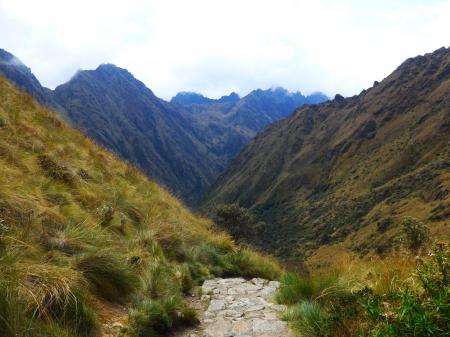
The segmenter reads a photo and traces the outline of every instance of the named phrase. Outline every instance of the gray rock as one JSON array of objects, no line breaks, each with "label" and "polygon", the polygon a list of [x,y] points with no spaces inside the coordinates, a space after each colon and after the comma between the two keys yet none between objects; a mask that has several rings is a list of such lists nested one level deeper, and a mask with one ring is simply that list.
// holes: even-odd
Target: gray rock
[{"label": "gray rock", "polygon": [[207,310],[208,311],[219,311],[225,309],[225,302],[224,300],[212,299]]}]

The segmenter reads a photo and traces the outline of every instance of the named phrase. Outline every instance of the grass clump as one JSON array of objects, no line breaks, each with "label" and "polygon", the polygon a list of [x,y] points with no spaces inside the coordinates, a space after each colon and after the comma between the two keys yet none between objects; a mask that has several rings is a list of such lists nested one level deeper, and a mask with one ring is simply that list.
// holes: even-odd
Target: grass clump
[{"label": "grass clump", "polygon": [[262,255],[247,247],[241,247],[235,252],[226,256],[226,274],[231,275],[240,276],[247,278],[259,277],[272,280],[277,279],[281,276],[282,270],[276,260],[268,256]]},{"label": "grass clump", "polygon": [[324,311],[317,303],[307,301],[303,301],[286,310],[283,314],[283,319],[289,321],[294,322],[292,326],[298,336],[305,337],[311,337],[326,336],[330,325],[328,316]]},{"label": "grass clump", "polygon": [[186,305],[180,297],[173,296],[167,298],[155,300],[145,301],[139,304],[138,308],[131,311],[130,317],[131,321],[131,335],[135,337],[149,337],[166,336],[169,331],[181,325],[193,325],[198,323],[198,321],[195,310],[188,307]]},{"label": "grass clump", "polygon": [[80,271],[89,284],[91,289],[101,297],[112,302],[123,302],[127,300],[131,294],[135,291],[138,286],[138,279],[136,276],[121,258],[111,251],[105,250],[89,252],[80,257],[76,263],[76,269]]},{"label": "grass clump", "polygon": [[303,300],[314,300],[320,298],[318,297],[325,298],[334,295],[342,290],[342,288],[339,284],[337,276],[333,274],[329,275],[320,275],[313,277],[303,277],[295,273],[285,273],[281,279],[281,286],[276,295],[277,302],[287,304],[294,304]]},{"label": "grass clump", "polygon": [[44,174],[51,178],[69,185],[72,186],[75,184],[75,177],[74,173],[65,166],[59,164],[55,161],[48,155],[39,155],[37,158],[39,165],[44,172]]}]

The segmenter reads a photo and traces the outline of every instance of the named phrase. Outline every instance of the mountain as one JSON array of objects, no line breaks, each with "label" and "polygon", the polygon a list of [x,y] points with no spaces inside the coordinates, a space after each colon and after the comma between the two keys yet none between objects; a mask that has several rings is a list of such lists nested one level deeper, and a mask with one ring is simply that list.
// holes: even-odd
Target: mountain
[{"label": "mountain", "polygon": [[266,89],[256,89],[241,99],[235,92],[216,100],[204,97],[200,100],[197,93],[178,93],[171,101],[183,114],[193,119],[200,130],[201,142],[210,144],[210,150],[223,159],[226,164],[236,156],[247,143],[263,128],[272,123],[288,116],[297,108],[305,104],[314,104],[328,100],[325,95],[318,93],[308,96],[304,96],[300,92],[292,93],[282,88]]},{"label": "mountain", "polygon": [[361,254],[372,252],[383,253],[391,248],[393,238],[403,217],[410,215],[430,223],[434,234],[442,234],[450,214],[450,49],[442,48],[433,53],[408,59],[380,83],[375,82],[373,87],[362,91],[359,95],[347,98],[337,95],[333,100],[317,105],[308,105],[297,110],[292,116],[271,125],[258,134],[243,150],[205,196],[202,208],[207,210],[220,203],[236,203],[251,210],[268,225],[261,234],[259,244],[283,256],[331,258],[335,249],[348,249]]},{"label": "mountain", "polygon": [[[195,216],[176,199],[134,167],[120,160],[112,153],[98,146],[83,134],[71,128],[30,96],[21,92],[0,75],[0,333],[1,337],[53,337],[70,336],[95,337],[118,334],[117,325],[130,336],[167,336],[171,329],[197,322],[194,311],[183,298],[206,279],[223,276],[263,277],[273,279],[282,272],[275,262],[247,248],[237,246],[228,235],[215,229],[208,219]],[[129,75],[124,73],[116,79],[124,82]],[[98,73],[81,75],[95,77]]]},{"label": "mountain", "polygon": [[253,91],[246,96],[227,113],[226,120],[232,125],[240,127],[244,127],[256,133],[272,123],[288,116],[297,108],[307,104],[314,104],[326,101],[329,98],[322,94],[315,94],[312,96],[305,96],[298,92],[292,93],[283,88],[276,88],[274,89],[262,90],[260,89]]},{"label": "mountain", "polygon": [[201,94],[193,92],[180,92],[170,100],[171,103],[180,104],[196,104],[217,103],[236,102],[240,99],[239,95],[233,92],[218,99],[211,99],[206,97]]},{"label": "mountain", "polygon": [[54,98],[64,108],[71,123],[98,142],[127,160],[137,165],[148,175],[169,188],[189,203],[194,202],[205,188],[211,184],[223,167],[218,159],[197,139],[195,125],[189,117],[182,114],[170,104],[158,98],[141,82],[136,79],[126,70],[110,64],[105,64],[92,71],[80,71],[68,82],[57,87],[54,92]]},{"label": "mountain", "polygon": [[37,99],[41,103],[51,108],[60,110],[61,109],[53,99],[51,90],[43,87],[28,67],[23,64],[16,56],[0,48],[0,74],[9,79],[20,89],[26,92]]},{"label": "mountain", "polygon": [[[113,151],[121,157],[138,166],[149,176],[165,186],[191,206],[195,206],[202,195],[223,171],[228,163],[245,146],[261,127],[286,116],[309,99],[298,93],[292,94],[282,89],[272,90],[258,90],[241,99],[235,92],[217,99],[210,99],[196,93],[179,93],[169,102],[160,99],[149,89],[126,70],[107,63],[91,71],[78,71],[71,80],[52,91],[43,87],[29,69],[13,55],[3,50],[0,53],[0,72],[19,88],[24,90],[48,107],[59,112],[71,125],[83,131],[98,143]],[[325,98],[316,94],[315,100]]]}]

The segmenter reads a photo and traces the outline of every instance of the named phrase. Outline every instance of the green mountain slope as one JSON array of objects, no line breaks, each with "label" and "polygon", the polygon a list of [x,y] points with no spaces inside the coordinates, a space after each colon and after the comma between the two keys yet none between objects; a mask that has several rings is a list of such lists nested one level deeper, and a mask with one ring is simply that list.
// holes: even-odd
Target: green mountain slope
[{"label": "green mountain slope", "polygon": [[228,275],[275,277],[281,272],[274,262],[248,249],[236,246],[227,235],[215,229],[208,219],[195,216],[166,191],[148,179],[139,171],[98,146],[81,133],[72,129],[29,96],[20,92],[0,76],[0,335],[4,337],[65,337],[76,336],[93,337],[106,334],[110,323],[119,321],[127,327],[128,336],[167,336],[171,328],[195,322],[195,315],[183,300],[183,295],[189,292],[193,285],[207,278]]},{"label": "green mountain slope", "polygon": [[302,107],[290,117],[266,128],[242,151],[205,197],[204,208],[209,209],[220,203],[238,203],[253,210],[260,218],[270,224],[260,235],[260,244],[285,256],[310,256],[320,247],[338,245],[362,253],[373,251],[381,253],[389,248],[398,224],[404,215],[412,215],[431,223],[436,235],[448,222],[450,213],[450,145],[450,49],[441,48],[433,53],[408,59],[382,82],[356,96],[347,98],[337,95],[334,100],[319,105]]}]

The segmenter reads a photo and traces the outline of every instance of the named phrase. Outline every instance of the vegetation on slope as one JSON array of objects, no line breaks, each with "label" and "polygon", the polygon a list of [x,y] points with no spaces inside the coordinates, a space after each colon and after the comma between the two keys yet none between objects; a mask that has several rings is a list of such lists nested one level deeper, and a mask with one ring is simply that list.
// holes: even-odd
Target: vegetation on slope
[{"label": "vegetation on slope", "polygon": [[[450,320],[450,242],[437,242],[430,246],[424,238],[422,228],[426,228],[419,222],[410,218],[405,220],[403,225],[402,248],[389,258],[365,260],[354,258],[347,258],[336,264],[332,270],[317,271],[308,277],[291,274],[285,275],[281,281],[282,285],[277,294],[277,300],[281,303],[287,304],[291,307],[284,313],[284,318],[291,323],[296,336],[303,337],[361,336],[380,337],[415,336],[419,337],[449,336]],[[414,257],[420,247],[423,255]]]},{"label": "vegetation on slope", "polygon": [[30,97],[18,91],[6,79],[0,78],[0,189],[0,329],[2,337],[71,336],[99,336],[104,322],[114,316],[118,308],[130,308],[130,316],[128,334],[134,336],[161,336],[180,324],[195,324],[195,316],[183,301],[183,297],[197,282],[215,276],[237,275],[275,278],[281,273],[277,264],[247,248],[236,246],[227,235],[214,229],[209,220],[194,216],[175,199],[135,168],[119,160],[112,154],[96,145],[80,133],[71,129]]},{"label": "vegetation on slope", "polygon": [[450,49],[443,48],[432,53],[407,60],[387,78],[357,96],[345,98],[339,95],[332,101],[299,109],[292,116],[265,129],[248,145],[232,163],[226,173],[220,177],[204,200],[204,208],[208,210],[221,203],[236,203],[247,208],[268,225],[260,244],[282,256],[308,260],[316,264],[331,263],[330,256],[337,256],[336,252],[348,249],[362,255],[374,253],[385,254],[392,248],[391,243],[404,216],[410,215],[430,223],[430,230],[434,236],[448,235],[447,223],[450,215],[450,147],[448,143],[450,135]]}]

